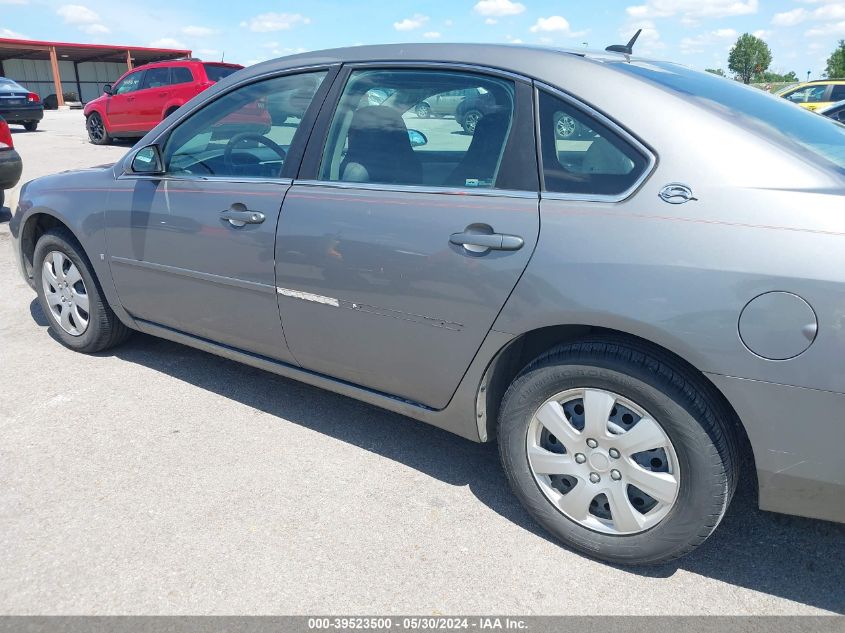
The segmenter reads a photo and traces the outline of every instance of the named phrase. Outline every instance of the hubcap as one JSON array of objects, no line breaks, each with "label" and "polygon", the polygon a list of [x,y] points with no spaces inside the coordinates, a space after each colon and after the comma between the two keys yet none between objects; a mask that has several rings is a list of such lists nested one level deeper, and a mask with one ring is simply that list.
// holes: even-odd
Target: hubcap
[{"label": "hubcap", "polygon": [[631,535],[651,529],[666,517],[676,502],[680,479],[679,465],[673,445],[663,428],[639,405],[615,393],[600,389],[584,388],[562,392],[545,402],[532,417],[527,436],[527,455],[534,478],[546,498],[563,514],[580,525],[599,532],[615,535]]},{"label": "hubcap", "polygon": [[562,116],[556,123],[558,137],[567,138],[575,133],[576,125],[574,119],[568,116]]},{"label": "hubcap", "polygon": [[57,324],[66,332],[74,336],[81,336],[87,329],[90,317],[89,308],[89,298],[86,287],[78,268],[65,254],[58,251],[53,251],[47,254],[42,267],[42,285],[50,313]]},{"label": "hubcap", "polygon": [[101,140],[103,133],[103,125],[98,115],[94,114],[89,117],[88,122],[88,127],[90,136],[95,140]]},{"label": "hubcap", "polygon": [[468,132],[472,133],[475,131],[477,124],[481,117],[481,115],[474,112],[470,112],[466,117],[465,121],[466,127]]}]

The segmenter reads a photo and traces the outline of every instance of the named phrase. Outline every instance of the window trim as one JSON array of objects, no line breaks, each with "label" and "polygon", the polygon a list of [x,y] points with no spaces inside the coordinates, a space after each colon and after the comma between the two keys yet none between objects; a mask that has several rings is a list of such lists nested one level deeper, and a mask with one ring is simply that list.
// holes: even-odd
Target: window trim
[{"label": "window trim", "polygon": [[[613,203],[620,203],[630,198],[638,192],[645,182],[654,172],[658,163],[658,157],[655,151],[626,129],[599,111],[560,89],[542,82],[534,81],[534,114],[536,129],[537,158],[539,169],[541,199],[584,202]],[[612,131],[642,154],[647,162],[645,169],[633,184],[626,190],[616,195],[554,192],[546,190],[542,151],[542,139],[540,127],[539,96],[541,91],[564,101],[587,116],[597,121]]]},{"label": "window trim", "polygon": [[320,185],[330,187],[376,191],[424,193],[464,194],[510,197],[537,196],[540,185],[537,172],[536,152],[532,152],[533,164],[523,167],[518,179],[526,185],[522,188],[494,188],[484,189],[447,187],[427,185],[405,185],[381,183],[361,183],[319,180],[318,176],[331,125],[345,89],[353,72],[360,70],[428,70],[471,73],[489,76],[514,82],[514,112],[507,144],[504,149],[500,169],[508,166],[508,156],[513,154],[513,146],[518,135],[514,133],[515,126],[522,118],[529,125],[534,124],[532,85],[531,79],[513,72],[479,65],[454,62],[386,60],[343,63],[324,101],[295,180],[295,184]]},{"label": "window trim", "polygon": [[[316,126],[319,115],[341,69],[341,65],[336,63],[324,64],[314,64],[281,70],[274,70],[254,76],[227,87],[211,97],[198,102],[194,107],[188,109],[183,106],[176,111],[177,116],[171,124],[142,145],[141,148],[155,143],[163,148],[173,130],[189,117],[234,91],[252,84],[285,76],[313,72],[325,72],[326,75],[299,125],[308,132],[294,145],[290,147],[280,176],[276,178],[239,176],[216,176],[165,174],[149,176],[134,174],[127,171],[126,166],[130,164],[136,152],[131,150],[120,164],[123,172],[117,175],[117,179],[186,180],[200,182],[212,180],[234,182],[270,182],[291,185],[302,164],[306,148]],[[291,174],[287,169],[294,170]]]}]

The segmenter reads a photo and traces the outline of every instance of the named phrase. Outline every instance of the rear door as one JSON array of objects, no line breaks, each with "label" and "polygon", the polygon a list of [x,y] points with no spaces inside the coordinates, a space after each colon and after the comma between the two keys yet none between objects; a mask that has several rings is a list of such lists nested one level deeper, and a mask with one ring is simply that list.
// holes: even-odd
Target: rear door
[{"label": "rear door", "polygon": [[172,91],[170,80],[170,67],[155,67],[147,69],[140,87],[135,96],[135,103],[137,114],[138,130],[149,130],[161,121],[163,112]]},{"label": "rear door", "polygon": [[[311,139],[301,175],[285,198],[276,245],[276,284],[286,339],[298,363],[311,370],[438,409],[446,405],[528,262],[539,234],[538,181],[530,84],[513,78],[441,67],[358,67],[346,69]],[[497,111],[471,137],[452,119],[417,119],[414,105],[440,93],[481,87],[494,94]],[[381,105],[371,105],[370,92],[392,95]]]}]

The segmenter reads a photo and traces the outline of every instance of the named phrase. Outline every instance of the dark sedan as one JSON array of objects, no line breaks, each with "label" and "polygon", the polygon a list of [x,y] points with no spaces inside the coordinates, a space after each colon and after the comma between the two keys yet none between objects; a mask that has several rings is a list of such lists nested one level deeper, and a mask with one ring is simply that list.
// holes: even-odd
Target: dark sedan
[{"label": "dark sedan", "polygon": [[21,86],[11,79],[0,77],[0,115],[9,123],[22,124],[27,131],[35,131],[43,116],[44,107],[39,95]]},{"label": "dark sedan", "polygon": [[837,121],[845,123],[845,100],[842,100],[819,110],[818,113]]}]

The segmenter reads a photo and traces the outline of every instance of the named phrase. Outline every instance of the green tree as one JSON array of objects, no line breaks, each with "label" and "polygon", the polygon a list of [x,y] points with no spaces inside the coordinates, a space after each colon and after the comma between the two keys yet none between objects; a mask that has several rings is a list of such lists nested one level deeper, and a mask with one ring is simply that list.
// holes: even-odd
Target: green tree
[{"label": "green tree", "polygon": [[828,59],[826,69],[826,76],[829,78],[845,78],[845,40],[839,40],[837,47]]},{"label": "green tree", "polygon": [[755,75],[760,75],[767,70],[772,60],[771,52],[767,44],[761,39],[746,33],[739,37],[737,41],[730,51],[728,62],[728,68],[733,72],[747,85]]},{"label": "green tree", "polygon": [[724,71],[720,68],[706,68],[705,71],[712,74],[722,77],[726,76]]},{"label": "green tree", "polygon": [[774,83],[785,83],[792,82],[796,83],[800,81],[797,75],[793,70],[785,74],[781,74],[776,72],[767,71],[759,75],[758,79],[763,82]]}]

